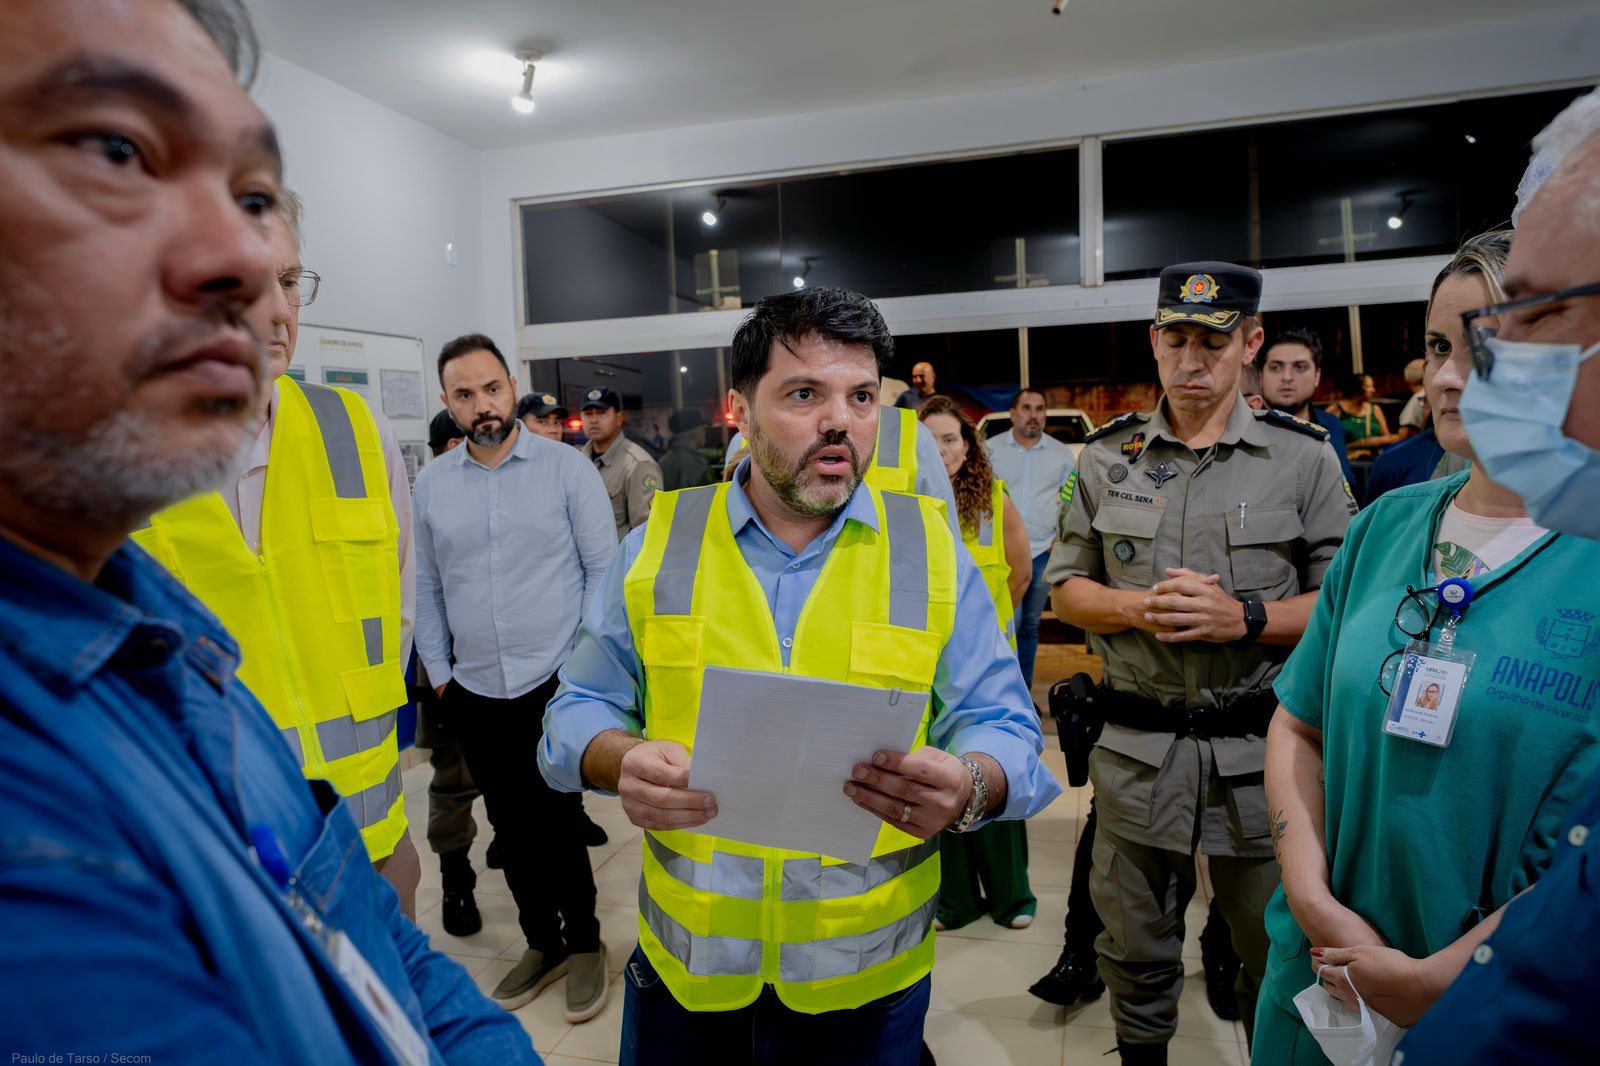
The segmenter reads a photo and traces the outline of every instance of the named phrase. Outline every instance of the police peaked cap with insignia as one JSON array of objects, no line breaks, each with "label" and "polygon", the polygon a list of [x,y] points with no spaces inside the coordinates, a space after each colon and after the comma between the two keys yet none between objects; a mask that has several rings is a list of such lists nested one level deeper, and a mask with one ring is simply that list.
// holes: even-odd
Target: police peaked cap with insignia
[{"label": "police peaked cap with insignia", "polygon": [[1153,324],[1156,329],[1187,323],[1197,324],[1219,332],[1230,333],[1237,329],[1245,315],[1257,315],[1262,291],[1262,274],[1251,268],[1221,261],[1205,261],[1168,266],[1160,273],[1157,307]]},{"label": "police peaked cap with insignia", "polygon": [[614,390],[607,388],[593,388],[584,393],[581,409],[586,410],[593,408],[610,408],[618,411],[622,410],[622,403],[620,397]]}]

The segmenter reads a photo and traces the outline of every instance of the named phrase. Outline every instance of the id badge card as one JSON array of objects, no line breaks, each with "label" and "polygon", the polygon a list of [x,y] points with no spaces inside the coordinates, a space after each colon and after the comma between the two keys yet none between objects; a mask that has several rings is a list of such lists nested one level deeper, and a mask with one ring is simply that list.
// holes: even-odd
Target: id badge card
[{"label": "id badge card", "polygon": [[1467,679],[1476,655],[1458,647],[1451,641],[1432,642],[1413,640],[1405,649],[1385,718],[1384,732],[1398,737],[1443,748],[1450,742]]},{"label": "id badge card", "polygon": [[430,1058],[426,1042],[417,1032],[394,997],[347,935],[339,930],[329,940],[329,953],[338,971],[355,993],[382,1034],[390,1050],[404,1066],[428,1066]]}]

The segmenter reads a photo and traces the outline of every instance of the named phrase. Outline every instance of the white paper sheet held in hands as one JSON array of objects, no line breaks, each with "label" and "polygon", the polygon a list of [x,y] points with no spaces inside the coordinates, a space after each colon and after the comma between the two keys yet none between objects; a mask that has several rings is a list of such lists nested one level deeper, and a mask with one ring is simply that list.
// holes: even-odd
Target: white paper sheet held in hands
[{"label": "white paper sheet held in hands", "polygon": [[711,667],[705,670],[688,788],[715,793],[718,817],[692,831],[753,844],[816,853],[861,865],[869,861],[882,821],[847,798],[843,789],[856,762],[869,762],[875,750],[909,751],[931,694],[904,692],[791,675]]}]

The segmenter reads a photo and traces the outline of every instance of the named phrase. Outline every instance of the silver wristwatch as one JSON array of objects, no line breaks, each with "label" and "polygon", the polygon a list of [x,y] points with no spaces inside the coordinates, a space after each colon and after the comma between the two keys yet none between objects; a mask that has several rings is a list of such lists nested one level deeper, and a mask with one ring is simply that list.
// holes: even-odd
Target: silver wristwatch
[{"label": "silver wristwatch", "polygon": [[953,832],[964,833],[968,830],[987,813],[988,801],[988,790],[982,770],[975,760],[966,755],[957,755],[972,777],[973,789],[968,801],[960,816],[948,829]]}]

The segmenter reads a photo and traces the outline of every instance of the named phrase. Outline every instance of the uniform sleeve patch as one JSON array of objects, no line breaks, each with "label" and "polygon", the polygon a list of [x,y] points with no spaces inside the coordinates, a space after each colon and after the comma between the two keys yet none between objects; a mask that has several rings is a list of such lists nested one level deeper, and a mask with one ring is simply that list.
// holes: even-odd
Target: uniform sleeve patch
[{"label": "uniform sleeve patch", "polygon": [[1078,478],[1078,471],[1074,469],[1063,484],[1059,492],[1059,498],[1063,507],[1070,505]]},{"label": "uniform sleeve patch", "polygon": [[642,480],[642,485],[645,491],[656,491],[659,485],[658,479],[654,475],[646,474]]}]

